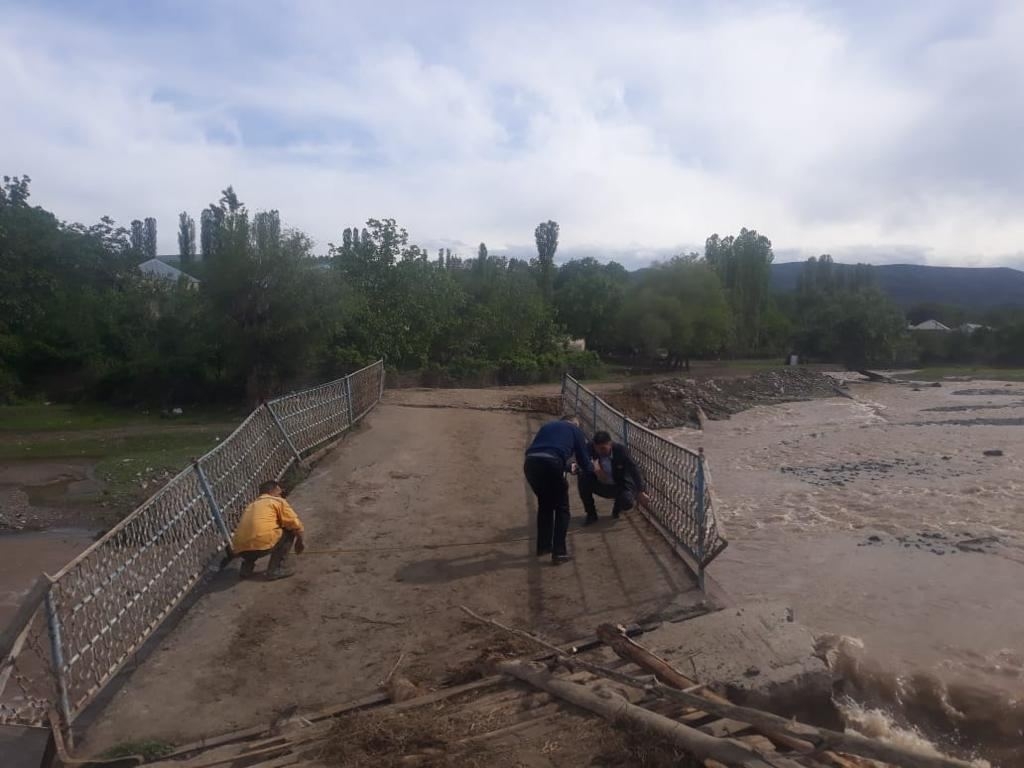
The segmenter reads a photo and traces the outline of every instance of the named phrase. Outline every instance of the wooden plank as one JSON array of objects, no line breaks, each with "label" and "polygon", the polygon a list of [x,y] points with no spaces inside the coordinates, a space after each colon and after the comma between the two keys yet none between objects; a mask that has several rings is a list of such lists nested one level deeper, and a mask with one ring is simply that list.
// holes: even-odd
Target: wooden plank
[{"label": "wooden plank", "polygon": [[[433,703],[465,693],[501,685],[509,685],[509,680],[505,676],[495,675],[461,685],[444,689],[398,704],[390,704],[390,698],[384,693],[374,694],[339,705],[335,705],[303,714],[298,716],[314,723],[364,709],[377,707],[403,709]],[[263,724],[200,740],[177,748],[164,759],[171,760],[184,757],[190,754],[239,741],[251,740],[267,733],[269,728],[268,724]]]},{"label": "wooden plank", "polygon": [[796,765],[790,760],[774,757],[769,761],[739,742],[716,739],[697,730],[629,703],[626,699],[611,692],[599,696],[585,686],[568,682],[550,674],[541,664],[505,661],[497,666],[502,672],[530,683],[577,706],[595,713],[611,722],[620,722],[624,719],[639,724],[672,741],[681,748],[701,759],[712,758],[728,764],[735,764],[744,768],[791,768]]},{"label": "wooden plank", "polygon": [[[703,731],[718,738],[726,738],[735,736],[744,732],[752,730],[752,726],[748,723],[725,718],[719,719],[698,728]],[[765,740],[769,745],[773,744],[769,741]]]},{"label": "wooden plank", "polygon": [[230,768],[283,768],[286,766],[290,766],[299,764],[301,759],[298,755],[292,753],[283,756],[264,761],[256,762],[251,762],[241,761],[231,764]]}]

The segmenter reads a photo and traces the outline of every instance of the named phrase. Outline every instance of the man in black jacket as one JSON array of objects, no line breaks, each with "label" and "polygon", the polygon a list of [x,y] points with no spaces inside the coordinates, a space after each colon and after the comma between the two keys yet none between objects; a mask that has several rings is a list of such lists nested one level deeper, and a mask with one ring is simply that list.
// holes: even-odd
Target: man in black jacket
[{"label": "man in black jacket", "polygon": [[642,475],[626,447],[613,442],[609,432],[600,431],[595,434],[590,447],[591,467],[581,467],[578,476],[578,489],[586,514],[585,525],[595,523],[598,519],[594,495],[614,500],[612,516],[618,518],[622,512],[632,509],[638,497],[645,504],[649,502]]}]

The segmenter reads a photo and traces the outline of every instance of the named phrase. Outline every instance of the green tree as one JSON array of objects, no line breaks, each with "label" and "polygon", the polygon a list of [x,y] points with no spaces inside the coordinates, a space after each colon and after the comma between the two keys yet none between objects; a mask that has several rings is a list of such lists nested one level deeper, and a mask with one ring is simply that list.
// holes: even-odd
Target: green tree
[{"label": "green tree", "polygon": [[537,261],[540,273],[540,281],[543,295],[546,301],[551,302],[553,296],[554,280],[554,258],[558,247],[559,235],[559,226],[557,222],[549,221],[538,224],[535,230],[535,238],[538,255]]},{"label": "green tree", "polygon": [[217,238],[219,234],[223,217],[223,211],[219,206],[211,206],[202,211],[200,217],[200,247],[204,262],[210,261],[218,247]]},{"label": "green tree", "polygon": [[841,362],[851,368],[861,368],[869,364],[893,364],[898,350],[905,338],[905,321],[896,306],[877,289],[873,273],[868,265],[851,266],[836,264],[828,254],[807,259],[798,279],[798,289],[789,308],[796,350],[808,358]]},{"label": "green tree", "polygon": [[153,259],[157,258],[157,223],[155,218],[151,217],[147,217],[144,222],[143,241],[143,255],[148,259]]},{"label": "green tree", "polygon": [[585,339],[587,349],[609,351],[615,342],[615,324],[629,278],[625,268],[614,262],[604,265],[590,257],[570,261],[559,268],[554,285],[554,304],[557,318],[572,337]]},{"label": "green tree", "polygon": [[194,220],[188,213],[183,211],[179,215],[179,228],[178,235],[179,255],[180,263],[183,269],[187,271],[194,265],[196,256],[196,233]]},{"label": "green tree", "polygon": [[706,262],[687,257],[676,257],[667,262],[655,265],[627,292],[619,314],[620,343],[649,358],[663,357],[671,367],[688,366],[689,358],[719,353],[729,341],[731,329],[729,306],[717,275]]},{"label": "green tree", "polygon": [[146,251],[146,243],[145,226],[141,220],[136,219],[131,221],[130,226],[130,238],[131,248],[135,253],[137,258],[144,258]]},{"label": "green tree", "polygon": [[717,233],[707,239],[705,246],[705,260],[718,275],[729,299],[734,319],[736,342],[741,352],[757,352],[765,347],[764,319],[770,305],[769,283],[770,279],[770,266],[774,258],[770,240],[756,231],[743,228],[738,236],[721,238]]}]

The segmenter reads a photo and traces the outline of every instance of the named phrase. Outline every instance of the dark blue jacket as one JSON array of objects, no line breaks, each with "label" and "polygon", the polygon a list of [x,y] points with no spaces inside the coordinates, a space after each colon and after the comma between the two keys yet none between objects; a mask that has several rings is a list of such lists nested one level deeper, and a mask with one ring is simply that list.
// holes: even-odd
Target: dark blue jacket
[{"label": "dark blue jacket", "polygon": [[539,429],[526,453],[545,453],[557,457],[565,464],[574,456],[581,469],[585,471],[591,468],[590,456],[586,438],[583,432],[577,426],[567,421],[559,420],[546,423]]}]

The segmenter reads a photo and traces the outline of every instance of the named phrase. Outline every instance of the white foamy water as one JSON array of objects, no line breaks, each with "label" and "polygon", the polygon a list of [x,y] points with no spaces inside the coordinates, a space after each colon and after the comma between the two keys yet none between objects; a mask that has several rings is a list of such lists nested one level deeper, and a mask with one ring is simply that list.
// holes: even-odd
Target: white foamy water
[{"label": "white foamy water", "polygon": [[[890,717],[891,739],[934,738],[939,730],[965,755],[995,757],[993,765],[1024,765],[1024,540],[1024,384],[958,382],[914,391],[909,387],[877,384],[852,385],[855,401],[840,398],[757,408],[708,425],[705,433],[679,429],[668,433],[681,444],[704,447],[712,470],[718,513],[731,544],[709,571],[738,602],[780,598],[793,606],[798,620],[817,632],[863,639],[866,654],[878,665],[844,705],[852,728],[871,730]],[[843,667],[851,675],[862,674],[865,664]]]}]

